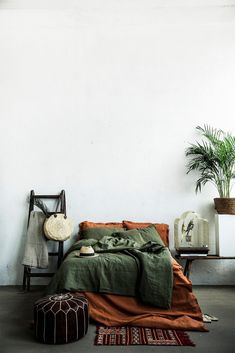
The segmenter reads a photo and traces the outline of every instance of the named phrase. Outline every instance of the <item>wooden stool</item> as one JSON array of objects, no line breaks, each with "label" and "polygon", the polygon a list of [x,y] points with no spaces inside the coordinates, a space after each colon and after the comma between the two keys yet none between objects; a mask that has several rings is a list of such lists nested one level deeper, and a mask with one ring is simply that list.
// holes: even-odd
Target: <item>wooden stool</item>
[{"label": "wooden stool", "polygon": [[65,293],[59,294],[49,295],[36,301],[34,305],[34,318],[35,336],[40,342],[51,344],[59,344],[73,342],[83,337],[87,333],[88,325],[88,303],[87,299],[74,293]]}]

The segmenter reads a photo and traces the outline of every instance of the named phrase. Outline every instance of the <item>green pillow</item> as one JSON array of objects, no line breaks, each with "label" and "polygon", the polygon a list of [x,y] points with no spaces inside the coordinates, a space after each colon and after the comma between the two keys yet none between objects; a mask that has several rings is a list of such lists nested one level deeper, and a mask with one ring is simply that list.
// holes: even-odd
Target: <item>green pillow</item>
[{"label": "green pillow", "polygon": [[140,233],[145,242],[151,241],[156,242],[156,241],[162,245],[162,246],[166,246],[165,245],[162,240],[154,225],[151,225],[145,228],[138,228],[138,230]]},{"label": "green pillow", "polygon": [[125,231],[124,233],[119,231],[113,234],[113,236],[117,236],[118,238],[120,232],[120,236],[120,237],[129,239],[135,241],[139,244],[145,244],[145,243],[150,241],[157,242],[163,246],[165,246],[159,234],[154,226],[155,225],[151,225],[145,228],[137,228]]},{"label": "green pillow", "polygon": [[113,234],[114,237],[118,237],[131,240],[137,242],[137,244],[144,244],[145,242],[141,234],[138,229],[132,229],[130,230],[126,230],[125,232],[121,232],[119,231]]},{"label": "green pillow", "polygon": [[81,231],[80,232],[80,238],[83,239],[94,239],[99,240],[104,236],[112,236],[113,233],[118,232],[123,232],[126,230],[123,228],[117,228],[99,227],[95,227],[93,228],[88,228]]}]

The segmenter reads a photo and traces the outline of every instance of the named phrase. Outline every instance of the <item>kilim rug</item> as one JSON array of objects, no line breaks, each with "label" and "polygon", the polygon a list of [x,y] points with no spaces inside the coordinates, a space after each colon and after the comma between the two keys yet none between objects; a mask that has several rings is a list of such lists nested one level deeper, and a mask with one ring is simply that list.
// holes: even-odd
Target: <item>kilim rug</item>
[{"label": "kilim rug", "polygon": [[195,345],[191,340],[186,332],[178,330],[171,330],[151,328],[139,327],[126,326],[120,327],[108,327],[98,326],[96,332],[95,345],[143,345],[166,346],[193,346]]}]

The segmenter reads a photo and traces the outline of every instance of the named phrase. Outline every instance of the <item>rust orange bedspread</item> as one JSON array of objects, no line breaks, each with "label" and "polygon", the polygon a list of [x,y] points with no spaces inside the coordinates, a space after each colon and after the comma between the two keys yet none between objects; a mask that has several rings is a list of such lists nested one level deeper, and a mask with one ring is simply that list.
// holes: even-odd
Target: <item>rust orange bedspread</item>
[{"label": "rust orange bedspread", "polygon": [[183,274],[181,266],[173,259],[174,284],[173,287],[173,297],[171,309],[167,310],[154,307],[142,304],[137,298],[133,297],[123,296],[111,294],[104,294],[88,292],[84,293],[89,302],[89,307],[90,317],[97,322],[106,326],[117,326],[126,325],[152,327],[167,329],[180,329],[185,330],[208,331],[202,320],[202,313],[196,298],[192,290],[192,286],[191,281],[186,278]]}]

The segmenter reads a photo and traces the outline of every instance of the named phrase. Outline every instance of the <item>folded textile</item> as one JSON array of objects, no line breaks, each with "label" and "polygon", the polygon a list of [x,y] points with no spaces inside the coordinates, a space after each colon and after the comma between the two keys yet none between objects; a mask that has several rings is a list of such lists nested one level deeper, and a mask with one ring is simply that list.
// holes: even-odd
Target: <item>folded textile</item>
[{"label": "folded textile", "polygon": [[39,211],[31,211],[29,223],[27,231],[24,258],[23,256],[22,264],[32,267],[39,268],[48,268],[48,253],[47,242],[43,232],[43,224],[45,220],[45,216],[43,212]]}]

